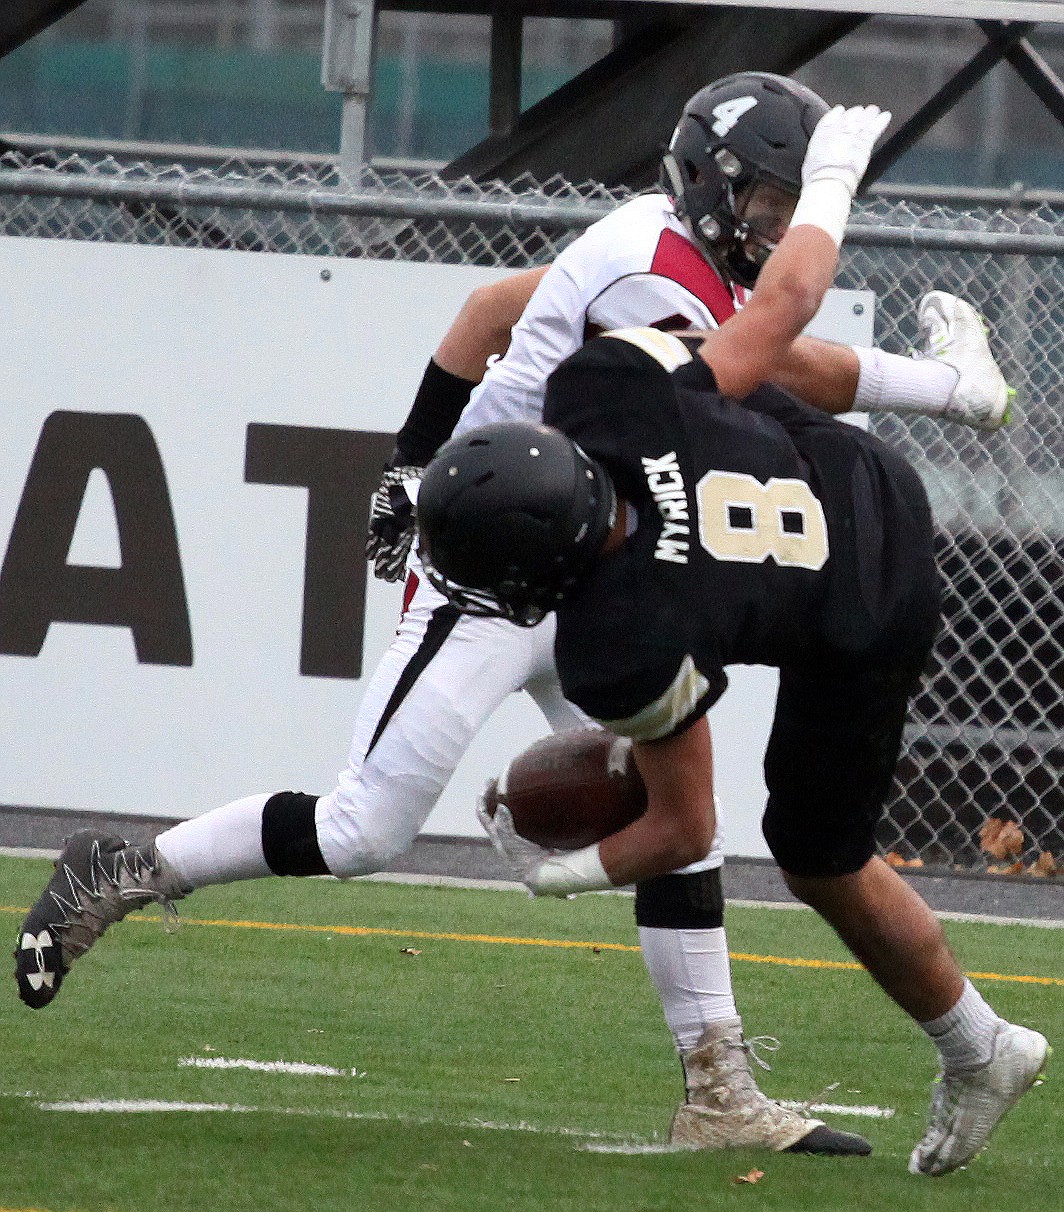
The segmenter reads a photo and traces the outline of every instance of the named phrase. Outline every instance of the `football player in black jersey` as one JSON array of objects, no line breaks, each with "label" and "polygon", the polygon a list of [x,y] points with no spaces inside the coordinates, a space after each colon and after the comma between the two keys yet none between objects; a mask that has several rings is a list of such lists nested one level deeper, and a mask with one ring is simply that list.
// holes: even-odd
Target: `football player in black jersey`
[{"label": "football player in black jersey", "polygon": [[556,660],[565,695],[614,732],[629,736],[649,793],[645,816],[594,846],[572,852],[548,852],[517,836],[504,807],[483,824],[533,893],[562,896],[650,879],[702,858],[714,835],[713,765],[706,711],[725,689],[728,663],[758,663],[780,668],[780,689],[766,759],[765,837],[793,892],[826,919],[891,998],[921,1026],[938,1047],[942,1070],[926,1133],[909,1158],[911,1171],[939,1176],[971,1161],[1005,1112],[1035,1083],[1050,1049],[1041,1033],[1003,1021],[962,974],[936,918],[915,891],[875,853],[874,833],[898,755],[906,711],[938,630],[940,597],[928,504],[920,480],[902,458],[875,438],[806,407],[767,383],[830,287],[853,190],[840,181],[838,156],[864,130],[873,142],[883,117],[873,106],[829,113],[810,142],[810,158],[832,171],[808,173],[790,228],[766,262],[748,305],[715,331],[692,340],[636,328],[597,338],[564,362],[549,380],[543,426],[507,422],[468,431],[444,447],[426,472],[417,503],[422,561],[431,580],[462,610],[531,625],[557,610]]}]

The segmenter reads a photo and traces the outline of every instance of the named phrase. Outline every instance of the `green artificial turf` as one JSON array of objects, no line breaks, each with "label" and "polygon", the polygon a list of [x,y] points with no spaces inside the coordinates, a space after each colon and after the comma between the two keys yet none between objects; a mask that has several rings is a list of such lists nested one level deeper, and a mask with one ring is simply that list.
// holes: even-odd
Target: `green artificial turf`
[{"label": "green artificial turf", "polygon": [[[927,1042],[858,970],[826,926],[807,911],[732,908],[727,919],[737,992],[748,1035],[771,1034],[782,1042],[759,1082],[774,1097],[891,1109],[890,1118],[825,1117],[869,1137],[876,1150],[868,1159],[819,1159],[746,1150],[715,1154],[660,1152],[681,1087],[679,1067],[636,947],[631,899],[617,895],[537,902],[520,893],[355,882],[271,880],[201,891],[181,904],[183,927],[168,936],[156,914],[133,915],[76,965],[54,1004],[34,1013],[20,1004],[12,979],[0,997],[0,1209],[96,1212],[301,1209],[424,1212],[428,1209],[670,1210],[752,1207],[800,1212],[861,1208],[967,1212],[975,1199],[1001,1212],[1055,1208],[1064,1187],[1064,1094],[1054,1076],[1024,1099],[971,1168],[937,1181],[908,1175],[906,1157],[923,1128],[935,1057]],[[965,968],[1001,1013],[1064,1040],[1064,931],[961,923],[947,926]],[[51,870],[40,860],[0,859],[0,916],[12,938]],[[309,1063],[342,1071],[334,1075],[201,1066],[207,1060]],[[117,1102],[194,1104],[217,1109],[80,1112],[55,1105]],[[756,1184],[735,1182],[755,1169],[765,1172]]]}]

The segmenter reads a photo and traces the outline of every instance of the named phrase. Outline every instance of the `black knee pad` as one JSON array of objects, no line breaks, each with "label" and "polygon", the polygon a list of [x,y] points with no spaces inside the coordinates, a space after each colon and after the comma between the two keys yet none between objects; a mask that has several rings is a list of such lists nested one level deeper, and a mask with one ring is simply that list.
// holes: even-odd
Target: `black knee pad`
[{"label": "black knee pad", "polygon": [[635,910],[637,925],[646,927],[672,929],[710,929],[722,927],[724,906],[720,867],[691,874],[671,874],[643,881],[636,885]]},{"label": "black knee pad", "polygon": [[315,821],[315,808],[318,797],[303,793],[285,791],[273,795],[266,803],[263,810],[261,836],[265,860],[273,873],[280,876],[308,876],[329,874],[317,840]]}]

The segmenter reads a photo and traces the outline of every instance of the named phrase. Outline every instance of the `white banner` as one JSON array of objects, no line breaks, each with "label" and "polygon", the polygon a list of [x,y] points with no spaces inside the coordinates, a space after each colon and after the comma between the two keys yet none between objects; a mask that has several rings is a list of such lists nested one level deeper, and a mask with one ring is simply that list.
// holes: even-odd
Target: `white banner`
[{"label": "white banner", "polygon": [[[0,364],[6,391],[0,459],[0,714],[3,723],[0,804],[189,817],[251,792],[288,788],[316,793],[328,791],[345,760],[363,674],[370,674],[394,631],[402,589],[367,577],[361,550],[369,496],[431,352],[472,288],[503,273],[478,268],[0,238],[0,270],[7,300]],[[767,733],[775,687],[766,671],[741,671],[714,717],[730,853],[764,854],[758,823],[764,793],[754,736]],[[479,836],[471,805],[504,754],[515,753],[546,729],[536,709],[523,695],[506,704],[477,739],[425,832]],[[873,315],[871,295],[835,295],[826,329],[838,339],[869,342]]]}]

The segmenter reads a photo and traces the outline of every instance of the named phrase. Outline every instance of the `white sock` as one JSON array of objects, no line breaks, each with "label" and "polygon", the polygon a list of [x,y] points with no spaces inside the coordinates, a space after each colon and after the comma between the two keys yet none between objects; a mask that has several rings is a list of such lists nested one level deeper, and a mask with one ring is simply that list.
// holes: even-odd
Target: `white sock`
[{"label": "white sock", "polygon": [[274,792],[243,798],[181,823],[156,837],[157,849],[175,870],[186,891],[205,886],[268,876],[272,873],[265,860],[261,839],[263,808]]},{"label": "white sock", "polygon": [[939,1018],[919,1024],[935,1044],[941,1056],[943,1068],[950,1071],[976,1068],[985,1064],[991,1059],[994,1040],[1002,1020],[987,1003],[969,980],[965,979],[962,995],[952,1008]]},{"label": "white sock", "polygon": [[959,372],[951,366],[931,358],[914,359],[872,348],[853,347],[861,365],[853,407],[853,411],[868,412],[876,411],[935,416],[944,413],[959,378]]},{"label": "white sock", "polygon": [[640,943],[645,964],[659,995],[666,1021],[681,1055],[695,1047],[707,1026],[712,1022],[738,1017],[733,993],[726,935],[724,928],[678,930],[653,927],[639,927]]}]

